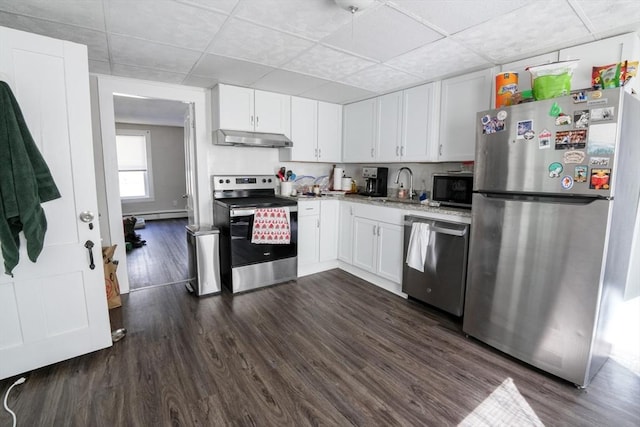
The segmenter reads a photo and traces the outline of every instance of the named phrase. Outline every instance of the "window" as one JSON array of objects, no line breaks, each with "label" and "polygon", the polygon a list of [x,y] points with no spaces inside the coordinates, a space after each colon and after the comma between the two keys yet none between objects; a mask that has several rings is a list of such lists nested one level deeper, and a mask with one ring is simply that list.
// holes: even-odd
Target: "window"
[{"label": "window", "polygon": [[138,200],[142,199],[149,200],[153,200],[153,191],[151,165],[150,132],[147,130],[118,130],[116,137],[118,169],[119,177],[120,198],[123,200]]}]

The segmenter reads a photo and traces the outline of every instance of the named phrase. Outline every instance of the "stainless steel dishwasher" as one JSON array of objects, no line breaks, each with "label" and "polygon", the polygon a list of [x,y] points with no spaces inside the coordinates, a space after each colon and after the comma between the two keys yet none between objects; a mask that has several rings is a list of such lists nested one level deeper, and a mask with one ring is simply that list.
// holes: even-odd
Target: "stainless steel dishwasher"
[{"label": "stainless steel dishwasher", "polygon": [[456,316],[463,315],[467,265],[469,224],[449,222],[408,215],[404,219],[404,243],[403,260],[407,260],[408,246],[414,222],[420,222],[429,224],[429,236],[424,267],[424,273],[410,267],[403,261],[402,290],[411,297],[427,303]]}]

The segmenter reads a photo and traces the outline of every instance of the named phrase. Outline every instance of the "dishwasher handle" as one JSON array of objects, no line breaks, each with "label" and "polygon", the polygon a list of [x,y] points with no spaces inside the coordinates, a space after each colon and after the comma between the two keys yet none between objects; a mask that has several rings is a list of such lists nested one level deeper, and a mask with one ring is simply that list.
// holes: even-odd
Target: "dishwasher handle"
[{"label": "dishwasher handle", "polygon": [[434,232],[453,236],[462,237],[466,235],[468,231],[469,227],[467,224],[462,224],[444,223],[437,221],[420,221],[408,219],[405,219],[404,226],[411,227],[414,222],[418,222],[425,223],[429,224],[430,230]]}]

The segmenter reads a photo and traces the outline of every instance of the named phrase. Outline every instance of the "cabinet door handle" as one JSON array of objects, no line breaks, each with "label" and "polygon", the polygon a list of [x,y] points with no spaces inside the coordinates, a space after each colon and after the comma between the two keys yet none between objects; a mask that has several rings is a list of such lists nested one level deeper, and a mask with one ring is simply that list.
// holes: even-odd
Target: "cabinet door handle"
[{"label": "cabinet door handle", "polygon": [[252,114],[250,117],[250,122],[253,127],[254,121],[254,117]]},{"label": "cabinet door handle", "polygon": [[320,228],[320,224],[319,219],[316,220],[317,228]]},{"label": "cabinet door handle", "polygon": [[319,147],[318,152],[318,157],[321,158],[321,150]]},{"label": "cabinet door handle", "polygon": [[374,226],[372,230],[374,236],[376,236],[376,226]]},{"label": "cabinet door handle", "polygon": [[439,146],[439,156],[442,156],[442,150],[443,146],[441,143]]},{"label": "cabinet door handle", "polygon": [[374,155],[374,148],[371,148],[371,156],[373,159]]},{"label": "cabinet door handle", "polygon": [[399,148],[400,147],[396,146],[396,156],[399,156]]},{"label": "cabinet door handle", "polygon": [[95,265],[92,250],[93,246],[94,248],[94,244],[91,240],[87,240],[84,245],[84,247],[88,249],[90,262],[89,267],[91,270],[95,269]]},{"label": "cabinet door handle", "polygon": [[318,148],[314,149],[314,157],[318,157],[318,149],[316,149]]},{"label": "cabinet door handle", "polygon": [[380,226],[375,227],[377,228],[377,236],[380,236]]},{"label": "cabinet door handle", "polygon": [[404,146],[401,146],[400,149],[400,155],[403,156],[404,156]]},{"label": "cabinet door handle", "polygon": [[256,116],[256,127],[259,127],[259,116]]}]

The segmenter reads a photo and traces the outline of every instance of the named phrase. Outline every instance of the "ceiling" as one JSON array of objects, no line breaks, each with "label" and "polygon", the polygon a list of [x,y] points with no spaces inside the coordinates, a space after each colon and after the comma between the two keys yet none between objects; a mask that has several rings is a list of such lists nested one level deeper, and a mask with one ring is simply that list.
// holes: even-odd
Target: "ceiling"
[{"label": "ceiling", "polygon": [[209,88],[220,82],[339,103],[346,103],[449,76],[525,58],[549,51],[640,29],[640,0],[375,0],[372,6],[354,15],[327,0],[0,0],[0,25],[88,45],[89,72]]}]

